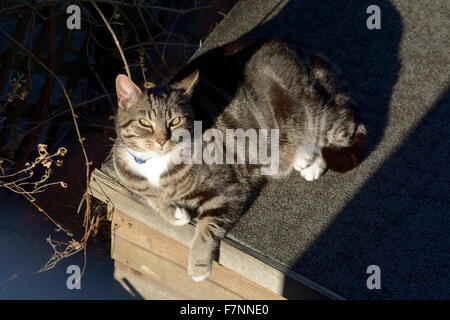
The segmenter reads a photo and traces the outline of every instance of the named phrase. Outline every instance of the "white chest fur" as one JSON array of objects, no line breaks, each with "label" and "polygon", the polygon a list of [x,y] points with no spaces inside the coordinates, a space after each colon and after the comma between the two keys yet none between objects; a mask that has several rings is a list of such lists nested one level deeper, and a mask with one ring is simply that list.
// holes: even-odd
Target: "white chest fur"
[{"label": "white chest fur", "polygon": [[159,183],[161,174],[167,170],[170,161],[171,155],[169,152],[168,154],[161,156],[151,158],[140,164],[134,160],[133,156],[129,155],[128,158],[128,163],[131,169],[138,174],[143,176],[147,178],[150,183],[156,187],[159,187]]}]

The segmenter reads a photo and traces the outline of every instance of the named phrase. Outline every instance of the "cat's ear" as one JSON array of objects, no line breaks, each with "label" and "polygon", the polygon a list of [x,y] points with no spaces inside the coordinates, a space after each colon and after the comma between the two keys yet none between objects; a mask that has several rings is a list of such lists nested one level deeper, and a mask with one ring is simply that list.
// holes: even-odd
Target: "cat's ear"
[{"label": "cat's ear", "polygon": [[184,90],[184,94],[188,96],[192,95],[193,89],[199,80],[199,71],[197,70],[192,73],[180,81],[172,84],[172,88],[176,89],[180,89]]},{"label": "cat's ear", "polygon": [[138,86],[130,79],[126,75],[120,74],[116,78],[116,90],[119,106],[126,107],[131,104],[135,103],[139,97],[142,93]]}]

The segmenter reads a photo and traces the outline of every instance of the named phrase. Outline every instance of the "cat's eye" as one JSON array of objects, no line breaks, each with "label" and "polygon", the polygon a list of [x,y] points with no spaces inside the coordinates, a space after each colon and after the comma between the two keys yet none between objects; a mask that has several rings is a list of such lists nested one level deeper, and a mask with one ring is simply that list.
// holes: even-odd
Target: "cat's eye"
[{"label": "cat's eye", "polygon": [[144,119],[140,118],[142,119],[139,119],[139,124],[145,127],[150,128],[152,126],[148,120]]},{"label": "cat's eye", "polygon": [[180,117],[177,117],[173,119],[170,123],[171,126],[174,126],[180,123]]}]

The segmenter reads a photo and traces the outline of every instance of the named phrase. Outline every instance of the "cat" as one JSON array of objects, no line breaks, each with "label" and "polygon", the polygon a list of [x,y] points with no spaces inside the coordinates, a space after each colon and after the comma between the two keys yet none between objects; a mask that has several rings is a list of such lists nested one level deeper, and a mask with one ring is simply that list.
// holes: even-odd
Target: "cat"
[{"label": "cat", "polygon": [[[316,180],[328,169],[343,173],[355,167],[362,159],[366,135],[366,130],[334,66],[324,57],[310,48],[278,39],[254,39],[237,41],[209,51],[192,61],[168,83],[148,90],[144,92],[125,75],[118,75],[116,79],[118,110],[116,117],[117,138],[113,150],[114,166],[119,178],[126,187],[139,195],[162,217],[174,225],[185,225],[197,214],[198,220],[188,259],[188,273],[193,280],[202,281],[210,275],[213,260],[220,241],[243,213],[257,186],[268,178],[286,176],[295,170],[308,181]],[[195,121],[201,121],[204,131],[214,129],[226,135],[228,129],[276,129],[278,133],[278,169],[270,175],[263,175],[261,170],[268,164],[249,163],[233,164],[179,162],[179,147],[184,142],[174,138],[178,129],[194,134]],[[268,149],[274,144],[273,140],[267,138]]]}]

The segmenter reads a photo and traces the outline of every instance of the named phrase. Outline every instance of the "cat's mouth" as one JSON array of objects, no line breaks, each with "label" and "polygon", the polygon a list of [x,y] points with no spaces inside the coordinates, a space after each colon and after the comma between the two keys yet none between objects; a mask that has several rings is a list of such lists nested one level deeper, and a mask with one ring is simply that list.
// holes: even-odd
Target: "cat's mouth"
[{"label": "cat's mouth", "polygon": [[147,158],[160,157],[166,155],[171,152],[175,148],[176,144],[172,143],[171,144],[169,140],[168,142],[161,146],[154,143],[137,146],[135,148],[131,147],[128,149],[132,151],[133,155],[134,154],[140,158],[144,159]]},{"label": "cat's mouth", "polygon": [[161,156],[162,156],[168,153],[169,151],[170,150],[161,149],[155,152],[157,153],[157,154]]},{"label": "cat's mouth", "polygon": [[161,156],[165,155],[173,150],[174,146],[167,143],[163,146],[156,148],[153,149],[153,151],[157,153]]}]

